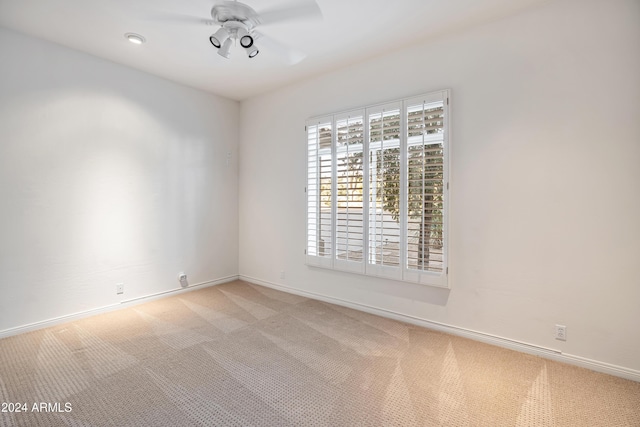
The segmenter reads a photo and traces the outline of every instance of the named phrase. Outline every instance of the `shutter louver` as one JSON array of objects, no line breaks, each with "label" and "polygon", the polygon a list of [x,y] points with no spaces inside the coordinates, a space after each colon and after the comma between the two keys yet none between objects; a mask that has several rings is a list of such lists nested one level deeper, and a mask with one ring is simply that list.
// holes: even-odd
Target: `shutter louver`
[{"label": "shutter louver", "polygon": [[444,204],[444,103],[441,101],[433,103],[410,104],[407,108],[407,220],[407,269],[442,273],[444,269],[444,233],[443,226]]},{"label": "shutter louver", "polygon": [[338,267],[342,261],[348,261],[362,263],[364,250],[363,205],[364,127],[363,114],[353,116],[351,115],[336,120],[336,146],[335,150],[336,168],[336,261]]},{"label": "shutter louver", "polygon": [[331,192],[332,186],[332,154],[331,150],[332,140],[332,129],[331,120],[324,122],[317,122],[307,126],[307,214],[307,260],[311,257],[327,258],[330,260],[332,252],[332,206],[333,200]]},{"label": "shutter louver", "polygon": [[368,264],[395,267],[400,267],[400,231],[399,216],[400,202],[399,198],[400,190],[400,128],[401,124],[400,109],[393,108],[368,115],[369,134],[369,148],[368,152],[369,170],[369,249]]}]

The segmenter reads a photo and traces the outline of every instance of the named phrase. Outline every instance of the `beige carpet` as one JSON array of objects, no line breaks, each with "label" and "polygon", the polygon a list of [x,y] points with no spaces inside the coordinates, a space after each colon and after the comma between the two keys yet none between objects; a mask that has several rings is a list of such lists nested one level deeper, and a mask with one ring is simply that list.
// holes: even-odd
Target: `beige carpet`
[{"label": "beige carpet", "polygon": [[0,426],[409,426],[640,426],[640,384],[340,307],[236,281],[45,329],[0,340],[0,402],[27,403],[26,412],[0,412]]}]

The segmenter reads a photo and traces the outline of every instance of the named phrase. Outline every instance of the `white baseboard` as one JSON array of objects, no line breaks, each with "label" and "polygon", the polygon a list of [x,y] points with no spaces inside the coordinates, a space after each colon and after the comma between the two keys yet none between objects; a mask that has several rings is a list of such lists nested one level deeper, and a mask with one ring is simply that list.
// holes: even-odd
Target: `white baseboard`
[{"label": "white baseboard", "polygon": [[28,324],[7,329],[0,331],[0,339],[52,326],[120,309],[137,305],[173,295],[191,291],[197,288],[204,288],[229,282],[240,279],[238,275],[233,275],[192,285],[185,288],[177,288],[157,293],[122,301],[121,302],[84,311],[58,317]]},{"label": "white baseboard", "polygon": [[635,381],[640,383],[640,371],[578,356],[564,353],[559,350],[544,347],[486,333],[404,314],[355,302],[345,300],[274,283],[240,274],[239,279],[248,282],[286,292],[347,307],[430,329],[439,331],[485,343],[546,358],[552,360]]}]

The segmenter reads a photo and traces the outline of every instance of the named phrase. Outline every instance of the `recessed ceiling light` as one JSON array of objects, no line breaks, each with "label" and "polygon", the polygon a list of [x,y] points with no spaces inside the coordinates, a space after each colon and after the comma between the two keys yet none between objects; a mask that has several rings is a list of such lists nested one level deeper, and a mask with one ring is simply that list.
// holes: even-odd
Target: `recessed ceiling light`
[{"label": "recessed ceiling light", "polygon": [[137,44],[139,45],[144,43],[146,40],[144,37],[138,34],[132,33],[125,33],[125,38],[132,43]]}]

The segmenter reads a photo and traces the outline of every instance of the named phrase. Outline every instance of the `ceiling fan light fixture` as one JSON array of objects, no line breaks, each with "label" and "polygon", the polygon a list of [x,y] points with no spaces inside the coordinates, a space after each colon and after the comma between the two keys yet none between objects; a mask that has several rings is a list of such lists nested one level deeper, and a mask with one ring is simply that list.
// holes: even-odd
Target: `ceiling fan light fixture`
[{"label": "ceiling fan light fixture", "polygon": [[230,56],[230,49],[232,44],[232,40],[228,37],[224,42],[222,46],[218,51],[218,54],[228,59]]},{"label": "ceiling fan light fixture", "polygon": [[247,35],[240,38],[240,43],[242,47],[247,48],[251,47],[254,43],[254,40],[252,36],[251,35]]},{"label": "ceiling fan light fixture", "polygon": [[247,48],[253,45],[254,41],[253,37],[250,34],[245,28],[238,28],[237,33],[237,37],[240,41],[241,46],[245,48]]},{"label": "ceiling fan light fixture", "polygon": [[258,55],[259,51],[258,47],[254,44],[253,43],[249,46],[244,48],[249,58],[253,58]]},{"label": "ceiling fan light fixture", "polygon": [[210,36],[210,43],[217,48],[221,48],[225,42],[229,40],[229,33],[224,27],[220,27],[214,34]]}]

